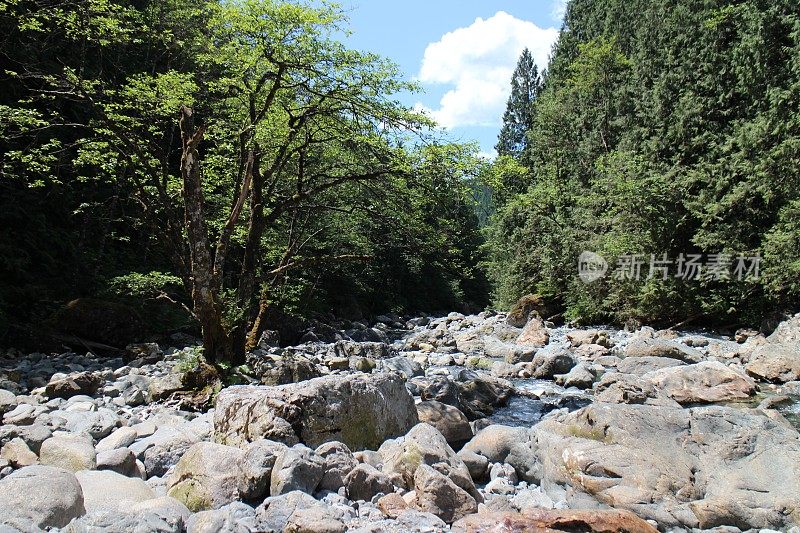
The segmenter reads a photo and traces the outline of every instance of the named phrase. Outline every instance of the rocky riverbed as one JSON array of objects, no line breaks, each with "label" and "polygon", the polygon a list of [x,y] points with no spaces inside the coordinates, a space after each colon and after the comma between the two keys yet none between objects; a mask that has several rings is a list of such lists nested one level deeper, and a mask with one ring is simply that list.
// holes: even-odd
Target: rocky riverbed
[{"label": "rocky riverbed", "polygon": [[785,321],[769,336],[746,330],[731,338],[699,332],[560,328],[533,315],[484,313],[469,316],[453,313],[437,318],[380,317],[375,324],[351,323],[307,331],[302,345],[280,349],[268,333],[252,354],[239,384],[224,386],[207,377],[192,339],[176,335],[172,347],[147,344],[129,346],[125,356],[111,359],[73,353],[43,354],[0,353],[0,532],[54,530],[77,532],[301,532],[572,531],[605,532],[794,530],[800,522],[800,447],[797,402],[800,392],[800,314]]}]

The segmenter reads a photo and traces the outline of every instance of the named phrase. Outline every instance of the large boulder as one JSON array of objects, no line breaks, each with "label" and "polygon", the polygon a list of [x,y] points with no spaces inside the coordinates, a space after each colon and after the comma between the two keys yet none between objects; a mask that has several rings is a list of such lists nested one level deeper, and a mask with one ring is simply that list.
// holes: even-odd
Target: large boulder
[{"label": "large boulder", "polygon": [[252,355],[248,357],[248,364],[253,369],[253,373],[261,378],[261,382],[265,385],[282,385],[300,382],[322,376],[322,374],[314,363],[303,357],[298,355],[288,355],[281,357],[270,356],[266,357],[256,357]]},{"label": "large boulder", "polygon": [[244,452],[237,448],[206,442],[201,442],[194,445],[181,457],[168,481],[168,495],[178,500],[194,512],[211,509],[217,509],[239,498],[239,484],[242,477],[240,465]]},{"label": "large boulder", "polygon": [[12,473],[0,481],[0,523],[26,531],[31,530],[33,526],[40,528],[62,528],[75,518],[82,516],[85,512],[82,489],[75,475],[65,470],[48,466],[35,465],[23,468]]},{"label": "large boulder", "polygon": [[654,371],[666,368],[684,365],[683,361],[677,359],[664,357],[647,357],[631,356],[623,359],[617,364],[616,368],[619,372],[628,374],[641,375]]},{"label": "large boulder", "polygon": [[365,463],[357,465],[345,478],[344,484],[348,498],[353,501],[371,501],[378,493],[389,494],[393,493],[394,489],[393,483],[391,477],[372,466]]},{"label": "large boulder", "polygon": [[555,375],[562,374],[567,374],[578,362],[565,350],[557,346],[549,346],[538,351],[529,365],[532,372],[532,377],[539,379],[552,379]]},{"label": "large boulder", "polygon": [[785,529],[800,521],[800,435],[786,424],[767,418],[762,412],[715,406],[689,408],[618,404],[593,404],[575,412],[546,419],[532,428],[538,462],[538,475],[542,488],[558,498],[570,497],[563,487],[570,486],[574,496],[587,493],[602,504],[629,510],[666,528],[676,527],[709,529],[721,525],[733,525],[741,529],[760,528]]},{"label": "large boulder", "polygon": [[756,391],[755,382],[749,377],[717,361],[708,361],[690,365],[685,365],[666,368],[649,373],[643,376],[669,397],[681,404],[713,403],[717,402],[743,400],[753,396]]},{"label": "large boulder", "polygon": [[219,442],[234,445],[240,445],[262,438],[293,444],[300,442],[312,447],[334,440],[342,442],[353,450],[376,449],[385,439],[404,434],[419,421],[413,398],[408,392],[401,377],[395,374],[379,373],[368,375],[362,374],[327,376],[299,383],[274,387],[252,386],[235,386],[224,389],[217,397],[214,418],[215,436]]},{"label": "large boulder", "polygon": [[320,533],[332,531],[337,532],[344,532],[346,528],[341,521],[342,513],[307,494],[298,490],[285,494],[268,498],[256,509],[257,530],[272,533],[294,532]]},{"label": "large boulder", "polygon": [[315,451],[324,461],[324,472],[323,477],[319,485],[319,490],[326,490],[335,492],[345,485],[344,479],[352,470],[358,466],[358,462],[353,455],[350,449],[342,443],[334,441],[322,444]]}]

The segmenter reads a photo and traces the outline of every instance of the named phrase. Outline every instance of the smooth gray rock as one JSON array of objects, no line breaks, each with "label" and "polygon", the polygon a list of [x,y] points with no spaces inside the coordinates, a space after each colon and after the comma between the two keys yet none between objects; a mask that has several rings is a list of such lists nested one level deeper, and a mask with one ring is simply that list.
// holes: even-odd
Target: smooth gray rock
[{"label": "smooth gray rock", "polygon": [[96,471],[84,470],[75,473],[83,493],[85,509],[88,513],[103,512],[115,512],[126,511],[134,504],[156,498],[156,493],[141,479],[127,477],[112,471]]},{"label": "smooth gray rock", "polygon": [[23,468],[12,473],[0,481],[0,523],[26,530],[32,525],[41,528],[64,527],[72,520],[85,514],[83,493],[80,485],[74,474],[65,470],[48,466],[35,465]]},{"label": "smooth gray rock", "polygon": [[96,468],[99,470],[109,470],[128,477],[134,477],[139,474],[138,469],[136,456],[129,448],[119,448],[111,450],[99,452],[97,455],[97,464]]}]

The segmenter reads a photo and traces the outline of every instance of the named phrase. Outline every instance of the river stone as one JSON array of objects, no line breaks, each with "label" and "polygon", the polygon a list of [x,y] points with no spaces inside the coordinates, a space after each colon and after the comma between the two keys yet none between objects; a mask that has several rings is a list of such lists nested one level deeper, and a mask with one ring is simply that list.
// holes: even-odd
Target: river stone
[{"label": "river stone", "polygon": [[417,404],[417,409],[420,422],[429,424],[438,430],[445,438],[448,443],[455,448],[458,448],[473,436],[469,422],[465,415],[457,408],[437,401],[424,401]]},{"label": "river stone", "polygon": [[8,412],[12,410],[17,404],[16,397],[13,393],[9,391],[4,389],[0,389],[0,419],[2,419],[3,415]]},{"label": "river stone", "polygon": [[74,472],[82,470],[93,470],[96,466],[96,453],[91,438],[87,435],[80,435],[57,432],[54,436],[42,443],[40,451],[40,464],[62,468]]},{"label": "river stone", "polygon": [[406,379],[410,379],[414,377],[426,375],[424,371],[419,363],[408,357],[404,356],[398,356],[377,361],[377,369],[380,371],[398,373]]},{"label": "river stone", "polygon": [[416,497],[415,504],[420,511],[434,514],[447,523],[451,523],[477,511],[478,507],[476,500],[466,491],[457,485],[449,478],[427,464],[422,464],[415,470],[414,479],[414,488]]},{"label": "river stone", "polygon": [[532,312],[536,312],[541,318],[548,318],[557,313],[556,306],[548,302],[540,295],[529,294],[520,298],[512,308],[506,318],[506,322],[510,325],[516,327],[521,327],[525,326]]},{"label": "river stone", "polygon": [[532,371],[532,377],[539,379],[553,379],[555,375],[568,373],[576,364],[576,360],[564,349],[556,345],[552,345],[538,351],[529,365]]},{"label": "river stone", "polygon": [[[473,378],[456,384],[458,389],[460,405],[456,406],[471,420],[475,420],[491,416],[495,408],[505,405],[514,392],[513,385],[507,380],[487,375],[477,375]],[[445,403],[450,403],[444,400],[439,400]]]},{"label": "river stone", "polygon": [[708,403],[742,400],[746,399],[754,395],[756,390],[755,382],[749,377],[717,361],[708,361],[695,364],[666,368],[645,374],[643,378],[648,380],[665,393],[669,397],[681,404]]},{"label": "river stone", "polygon": [[583,362],[579,362],[567,373],[554,376],[556,383],[566,387],[575,387],[581,389],[591,388],[597,377],[600,372],[595,366]]},{"label": "river stone", "polygon": [[602,403],[620,403],[658,405],[677,407],[680,405],[667,396],[666,392],[661,390],[652,382],[641,376],[617,372],[605,373],[594,386],[594,401]]},{"label": "river stone", "polygon": [[545,531],[549,533],[571,533],[578,531],[585,533],[604,533],[615,532],[638,533],[658,533],[655,527],[628,511],[600,509],[582,510],[555,510],[531,509],[522,514],[514,513],[484,513],[467,516],[453,525],[451,532],[456,533],[491,533],[499,531],[527,531],[532,532]]},{"label": "river stone", "polygon": [[695,363],[700,362],[703,358],[701,353],[677,341],[644,337],[638,337],[631,340],[627,345],[624,352],[626,357],[663,357],[675,359],[689,363]]},{"label": "river stone", "polygon": [[249,533],[253,531],[271,531],[265,528],[256,528],[255,511],[252,507],[240,502],[234,502],[219,509],[199,512],[190,516],[186,523],[186,533]]},{"label": "river stone", "polygon": [[293,491],[285,494],[268,498],[256,509],[257,530],[272,533],[281,533],[293,530],[309,533],[316,533],[317,529],[301,529],[297,527],[305,524],[312,519],[316,520],[319,531],[344,531],[344,526],[341,522],[342,513],[334,508],[316,500],[312,496],[300,491]]},{"label": "river stone", "polygon": [[315,451],[318,455],[324,459],[324,472],[323,477],[318,487],[319,490],[326,490],[335,492],[345,485],[344,478],[359,464],[350,450],[345,444],[335,441],[322,444]]},{"label": "river stone", "polygon": [[0,451],[0,459],[5,459],[13,468],[20,468],[33,465],[38,463],[38,457],[21,438],[17,437],[6,443]]},{"label": "river stone", "polygon": [[211,509],[217,509],[240,498],[238,489],[241,476],[239,465],[244,452],[237,448],[206,442],[201,442],[195,444],[181,457],[168,481],[168,495],[177,499],[194,512]]},{"label": "river stone", "polygon": [[371,501],[378,493],[389,494],[394,491],[394,486],[392,480],[389,476],[372,466],[363,463],[356,466],[353,470],[349,472],[344,481],[347,497],[353,501]]},{"label": "river stone", "polygon": [[112,410],[105,408],[101,408],[96,411],[61,411],[57,414],[66,420],[65,429],[72,433],[86,433],[95,439],[101,439],[111,434],[114,429],[120,425],[121,421],[119,416]]},{"label": "river stone", "polygon": [[98,452],[97,457],[97,470],[107,470],[115,472],[125,476],[132,477],[140,475],[135,454],[129,448],[119,448],[111,450]]},{"label": "river stone", "polygon": [[647,405],[593,404],[577,411],[548,418],[531,428],[535,440],[541,486],[549,493],[563,495],[565,485],[580,493],[589,494],[602,504],[629,510],[646,519],[654,520],[666,529],[674,527],[707,529],[724,524],[735,525],[741,529],[760,528],[785,529],[798,522],[800,515],[800,434],[786,424],[774,421],[757,411],[714,406],[687,409]]},{"label": "river stone", "polygon": [[610,348],[614,345],[609,338],[609,335],[607,331],[592,330],[575,330],[568,333],[566,336],[573,348],[578,348],[585,345],[598,345],[605,348]]},{"label": "river stone", "polygon": [[617,370],[622,373],[638,375],[643,375],[650,372],[666,368],[684,365],[685,363],[677,359],[664,357],[644,357],[632,356],[622,359],[617,365]]},{"label": "river stone", "polygon": [[315,492],[324,474],[325,460],[314,451],[303,445],[299,444],[283,451],[277,458],[271,473],[270,495],[274,496],[288,493],[297,490],[311,494]]},{"label": "river stone", "polygon": [[266,440],[260,440],[249,444],[245,449],[243,454],[239,461],[239,467],[242,473],[239,483],[239,492],[242,499],[253,500],[263,499],[269,492],[272,471],[277,458],[287,448],[284,444]]},{"label": "river stone", "polygon": [[776,383],[783,383],[800,380],[800,345],[793,347],[785,346],[778,344],[768,343],[755,349],[746,367],[747,374],[761,380]]},{"label": "river stone", "polygon": [[184,531],[186,523],[191,515],[191,513],[185,505],[173,498],[166,496],[162,496],[136,503],[130,507],[130,511],[135,517],[145,513],[152,513],[159,517],[163,520],[176,531]]},{"label": "river stone", "polygon": [[142,479],[131,478],[112,471],[93,471],[86,470],[75,473],[83,493],[84,503],[87,513],[114,511],[125,511],[134,504],[156,498],[156,494]]},{"label": "river stone", "polygon": [[99,452],[112,450],[120,448],[124,448],[132,444],[138,438],[138,434],[136,430],[128,426],[124,426],[112,432],[111,434],[104,438],[97,444],[96,449]]},{"label": "river stone", "polygon": [[275,358],[263,358],[255,361],[252,357],[248,359],[255,375],[259,376],[263,385],[282,385],[300,382],[321,376],[321,373],[314,363],[303,357],[297,356],[287,356]]},{"label": "river stone", "polygon": [[516,341],[517,344],[535,347],[545,347],[549,342],[550,336],[542,319],[538,317],[532,317],[525,325],[522,331]]},{"label": "river stone", "polygon": [[41,528],[62,528],[75,518],[82,516],[85,512],[82,489],[75,475],[65,470],[48,466],[35,465],[23,468],[12,473],[0,481],[0,523],[26,530],[31,525]]},{"label": "river stone", "polygon": [[398,475],[409,489],[413,488],[415,471],[421,464],[434,465],[439,469],[447,472],[448,476],[459,486],[474,496],[478,495],[469,470],[448,444],[440,432],[428,424],[419,423],[403,437],[388,440],[381,445],[378,452],[383,460],[382,471],[389,475]]},{"label": "river stone", "polygon": [[34,453],[39,453],[41,448],[41,444],[52,436],[52,432],[45,426],[38,424],[34,424],[29,426],[17,426],[9,425],[0,427],[0,443],[3,444],[13,439],[18,437],[22,439]]},{"label": "river stone", "polygon": [[77,395],[85,395],[90,396],[96,393],[104,381],[102,374],[91,372],[78,372],[66,376],[55,374],[46,386],[45,393],[49,398],[62,398],[67,399]]},{"label": "river stone", "polygon": [[413,398],[406,389],[402,377],[388,373],[326,376],[299,383],[274,387],[250,386],[234,386],[224,389],[217,397],[214,418],[215,434],[218,441],[233,445],[240,445],[262,438],[285,441],[293,439],[315,448],[324,442],[335,441],[344,442],[351,450],[376,449],[385,439],[406,433],[418,420]]}]

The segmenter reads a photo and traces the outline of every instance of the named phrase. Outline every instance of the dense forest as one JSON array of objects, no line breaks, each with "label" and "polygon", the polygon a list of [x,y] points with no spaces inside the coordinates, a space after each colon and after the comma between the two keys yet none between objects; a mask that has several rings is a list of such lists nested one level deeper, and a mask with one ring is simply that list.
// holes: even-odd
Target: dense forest
[{"label": "dense forest", "polygon": [[391,311],[445,310],[486,306],[488,289],[479,264],[481,239],[473,199],[474,179],[482,163],[474,146],[443,143],[435,137],[430,120],[393,100],[398,92],[416,90],[389,61],[370,53],[347,49],[338,40],[347,23],[340,8],[267,1],[224,3],[212,1],[4,1],[0,2],[0,226],[0,332],[7,345],[33,335],[42,343],[41,327],[66,301],[89,297],[131,305],[152,330],[174,330],[200,323],[232,345],[240,345],[279,312],[308,316],[331,313],[351,320]]},{"label": "dense forest", "polygon": [[[559,307],[566,319],[585,323],[638,321],[666,325],[692,322],[751,325],[800,305],[800,7],[793,1],[684,1],[572,0],[547,70],[537,68],[529,51],[520,56],[494,162],[481,160],[476,146],[444,142],[429,119],[396,101],[397,93],[417,90],[392,63],[371,53],[349,49],[339,42],[348,20],[336,4],[303,5],[285,2],[4,0],[0,2],[0,258],[0,335],[5,346],[37,339],[67,302],[86,297],[131,307],[152,334],[179,330],[215,332],[204,340],[225,358],[239,360],[267,323],[285,316],[363,318],[383,313],[507,307],[524,294],[535,293]],[[588,284],[578,276],[578,259],[585,250],[606,258],[609,274]],[[632,271],[620,276],[624,259]]]},{"label": "dense forest", "polygon": [[[488,232],[489,267],[497,305],[507,305],[530,291],[561,302],[568,318],[589,322],[637,320],[664,325],[695,321],[725,325],[760,322],[772,314],[800,307],[800,4],[792,0],[702,1],[572,0],[547,71],[541,76],[527,51],[519,60],[492,174],[497,211]],[[592,283],[585,283],[577,276],[578,256],[586,250],[606,258],[610,274]],[[637,275],[616,275],[618,264],[630,270],[633,255]],[[701,268],[686,275],[690,260]]]}]

